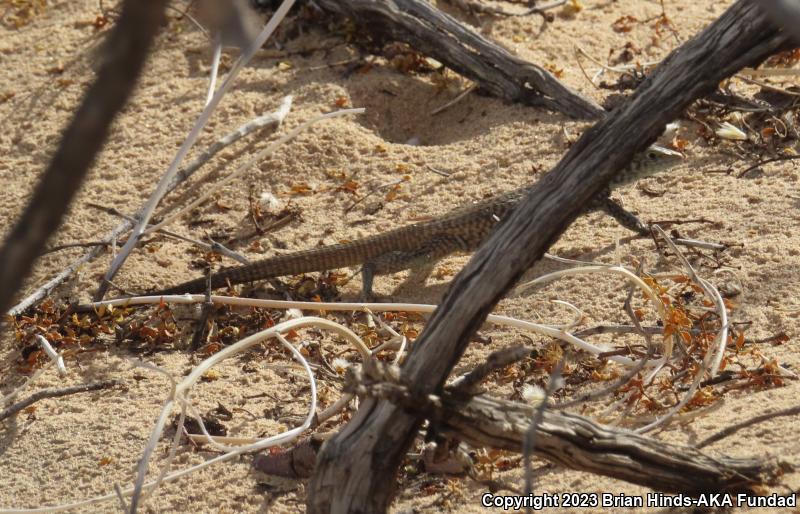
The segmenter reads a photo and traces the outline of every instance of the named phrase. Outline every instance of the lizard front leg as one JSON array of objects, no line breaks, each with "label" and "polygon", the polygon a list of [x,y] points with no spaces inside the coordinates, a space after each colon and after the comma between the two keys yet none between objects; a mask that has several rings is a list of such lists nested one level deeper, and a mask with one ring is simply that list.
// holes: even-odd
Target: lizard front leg
[{"label": "lizard front leg", "polygon": [[639,217],[627,210],[620,204],[608,196],[602,200],[601,208],[616,220],[622,226],[643,236],[650,236],[650,229],[648,225],[641,221]]}]

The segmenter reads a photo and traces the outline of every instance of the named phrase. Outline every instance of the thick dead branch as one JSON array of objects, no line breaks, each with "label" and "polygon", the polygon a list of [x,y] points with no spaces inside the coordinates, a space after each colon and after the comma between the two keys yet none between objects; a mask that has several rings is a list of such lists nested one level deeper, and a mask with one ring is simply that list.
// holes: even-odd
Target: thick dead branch
[{"label": "thick dead branch", "polygon": [[500,98],[525,104],[545,107],[578,119],[597,119],[605,113],[599,105],[569,89],[543,68],[513,56],[507,50],[483,37],[426,1],[412,0],[316,0],[316,4],[331,14],[349,17],[376,39],[405,42],[421,53],[431,56],[462,75],[478,83],[481,87]]},{"label": "thick dead branch", "polygon": [[[582,415],[545,409],[534,433],[536,443],[533,451],[537,456],[571,469],[604,475],[664,492],[687,494],[752,492],[753,486],[771,482],[781,472],[775,459],[764,462],[754,459],[720,457],[713,458],[692,447],[666,443],[622,429],[600,425]],[[448,390],[441,395],[416,396],[406,387],[395,382],[396,369],[371,360],[359,371],[350,370],[345,390],[360,396],[381,398],[435,422],[437,432],[475,447],[489,447],[521,453],[533,418],[539,407],[512,402],[484,395],[470,396]]]},{"label": "thick dead branch", "polygon": [[[755,459],[746,459],[722,457],[712,458],[691,447],[666,443],[628,431],[603,426],[576,414],[546,410],[536,430],[534,454],[538,456],[571,469],[594,473],[615,478],[663,492],[693,495],[712,492],[742,492],[751,491],[752,486],[771,481],[779,474],[777,461],[762,462]],[[534,411],[533,407],[507,401],[479,396],[464,401],[447,394],[443,399],[440,430],[473,446],[485,446],[519,452]]]},{"label": "thick dead branch", "polygon": [[[583,208],[636,153],[650,143],[693,101],[713,91],[721,80],[745,66],[757,65],[766,57],[787,46],[788,36],[775,27],[753,1],[739,0],[700,34],[673,52],[624,104],[585,133],[572,147],[555,169],[535,185],[526,199],[477,252],[455,280],[415,345],[403,368],[402,380],[417,397],[438,392],[473,335],[499,300],[570,224]],[[392,499],[396,482],[394,476],[421,422],[419,416],[388,402],[370,398],[365,401],[349,424],[325,444],[309,487],[307,499],[308,512],[384,512]]]},{"label": "thick dead branch", "polygon": [[5,312],[12,298],[29,272],[33,263],[42,250],[49,236],[57,229],[65,212],[97,153],[103,145],[113,118],[126,102],[132,91],[145,61],[148,51],[158,29],[163,24],[166,2],[162,0],[129,0],[124,2],[121,15],[115,24],[104,49],[104,61],[94,82],[87,92],[78,110],[63,135],[60,144],[36,188],[26,209],[6,239],[0,252],[0,312]]},{"label": "thick dead branch", "polygon": [[[773,482],[781,474],[781,464],[775,459],[765,460],[708,456],[694,447],[666,443],[625,430],[604,426],[577,414],[546,410],[536,429],[534,455],[573,470],[599,474],[667,493],[695,496],[702,493],[753,493],[755,486]],[[437,433],[478,448],[487,447],[520,453],[535,407],[482,395],[468,398],[458,394],[446,393],[440,398],[424,401],[410,398],[401,386],[384,383],[370,386],[370,391],[437,422]],[[253,468],[268,474],[291,478],[309,478],[323,440],[312,437],[281,453],[258,455],[253,462]]]},{"label": "thick dead branch", "polygon": [[782,27],[786,30],[791,32],[794,38],[795,43],[800,44],[800,3],[796,0],[765,0],[762,5],[772,18],[774,23]]}]

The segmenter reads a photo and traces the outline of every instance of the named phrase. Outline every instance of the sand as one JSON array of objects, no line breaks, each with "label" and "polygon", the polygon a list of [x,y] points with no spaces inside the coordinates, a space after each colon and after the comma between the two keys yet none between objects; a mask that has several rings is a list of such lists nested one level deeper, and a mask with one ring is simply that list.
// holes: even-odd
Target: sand
[{"label": "sand", "polygon": [[[403,74],[378,58],[368,70],[329,65],[358,58],[358,50],[337,36],[295,20],[282,35],[282,51],[270,44],[240,75],[237,85],[223,101],[193,153],[249,119],[275,109],[285,95],[294,94],[294,104],[280,135],[315,115],[343,106],[367,107],[366,115],[320,123],[262,162],[170,229],[189,238],[251,231],[248,200],[269,192],[302,215],[273,233],[247,238],[234,249],[252,258],[376,234],[533,181],[552,166],[588,125],[554,113],[473,93],[439,115],[429,114],[456,96],[464,85],[450,72],[444,87],[436,74]],[[797,161],[765,165],[762,172],[737,178],[736,171],[747,167],[733,142],[704,140],[698,124],[683,120],[680,132],[688,158],[671,172],[619,190],[615,195],[646,220],[707,219],[713,223],[680,226],[684,236],[733,244],[723,259],[741,284],[742,293],[734,298],[733,321],[751,323],[745,335],[756,340],[785,332],[788,342],[760,344],[762,355],[796,371],[800,361],[794,351],[800,327],[800,226]],[[52,368],[23,392],[114,378],[125,384],[120,389],[44,401],[0,426],[0,506],[31,508],[82,500],[132,483],[137,463],[170,385],[162,375],[130,365],[137,356],[180,377],[199,361],[180,346],[141,355],[111,339],[67,360],[69,375],[61,380]],[[95,0],[53,1],[19,27],[0,25],[0,232],[6,233],[20,212],[93,73],[101,32],[93,24],[100,12]],[[93,205],[134,212],[149,195],[203,106],[210,56],[208,41],[191,23],[171,12],[132,100],[117,119],[107,143],[51,245],[100,240],[119,221]],[[519,56],[557,71],[564,83],[601,103],[610,93],[591,84],[580,70],[574,48],[580,46],[600,61],[618,56],[630,42],[638,62],[657,61],[724,11],[731,1],[663,2],[675,32],[658,33],[652,21],[630,23],[630,31],[616,31],[613,24],[625,15],[644,21],[662,13],[659,1],[584,1],[581,12],[558,16],[542,30],[541,17],[497,18],[468,16],[448,5],[442,6]],[[162,486],[146,504],[147,512],[295,512],[304,508],[304,482],[271,479],[253,471],[245,456]],[[292,426],[287,417],[305,415],[306,382],[271,369],[248,369],[244,357],[221,364],[219,377],[199,384],[193,395],[202,413],[220,404],[240,408],[230,426],[238,434],[267,435]],[[627,321],[621,307],[625,292],[617,281],[591,278],[563,281],[538,293],[505,299],[497,310],[507,315],[558,322],[571,315],[548,301],[566,299],[585,309],[583,325]],[[609,262],[646,258],[649,267],[667,269],[651,241],[624,239],[629,233],[601,213],[581,216],[553,248],[558,255]],[[783,386],[726,391],[718,409],[687,424],[671,426],[655,435],[661,440],[692,444],[724,427],[765,411],[795,405],[799,382],[787,379]],[[205,253],[173,239],[159,239],[131,256],[115,283],[134,292],[169,285],[200,275],[194,262]],[[479,498],[485,487],[463,478],[422,477],[405,482],[393,510],[481,512]],[[779,456],[796,463],[795,418],[779,418],[744,430],[710,447],[707,451],[734,456]],[[456,256],[441,263],[423,285],[403,273],[376,279],[377,293],[408,302],[436,303],[468,256]],[[537,491],[644,495],[647,489],[537,461]],[[268,131],[227,148],[198,174],[203,186],[240,164],[274,138]],[[53,301],[87,301],[111,259],[107,252],[53,294]],[[25,379],[18,343],[8,328],[0,340],[0,393],[7,394]],[[542,349],[552,343],[542,338],[526,341],[520,332],[487,327],[482,333],[492,344],[472,348],[455,372],[465,372],[491,350],[523,341]],[[79,247],[39,258],[20,296],[29,293],[83,253]],[[181,445],[174,466],[180,468],[216,457],[214,450]],[[354,200],[382,184],[401,182],[392,199],[380,192],[351,208]],[[800,474],[788,472],[771,492],[786,494],[800,486]],[[151,473],[164,461],[170,430],[155,452]],[[519,485],[522,472],[515,466],[495,477]],[[115,512],[120,506],[112,500],[80,512]],[[358,296],[358,279],[340,289],[345,300]],[[542,262],[528,274],[532,277],[563,266]],[[706,267],[700,271],[717,284],[731,279]],[[275,363],[288,362],[287,356],[264,351],[263,359]],[[497,393],[509,397],[514,389],[508,384],[496,386]],[[746,95],[754,91],[738,82],[731,86]],[[335,386],[328,384],[326,402],[336,398]],[[357,196],[347,189],[348,181],[357,185]],[[598,67],[583,59],[590,74]]]}]

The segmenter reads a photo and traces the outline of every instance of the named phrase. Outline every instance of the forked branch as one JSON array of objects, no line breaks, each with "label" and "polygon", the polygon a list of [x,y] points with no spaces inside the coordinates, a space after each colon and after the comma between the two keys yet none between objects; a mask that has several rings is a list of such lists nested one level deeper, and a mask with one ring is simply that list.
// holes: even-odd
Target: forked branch
[{"label": "forked branch", "polygon": [[[491,235],[456,278],[406,360],[401,379],[416,398],[439,392],[472,337],[499,300],[535,262],[580,213],[584,205],[600,191],[632,158],[634,154],[656,139],[666,126],[694,101],[713,91],[720,81],[746,66],[757,66],[768,56],[788,46],[788,35],[775,26],[760,9],[755,1],[739,0],[700,34],[671,53],[628,101],[585,133],[571,148],[555,169],[536,184],[511,217]],[[393,498],[396,473],[422,420],[421,416],[387,401],[368,398],[343,430],[325,444],[308,490],[307,505],[309,513],[338,512],[384,512]]]}]

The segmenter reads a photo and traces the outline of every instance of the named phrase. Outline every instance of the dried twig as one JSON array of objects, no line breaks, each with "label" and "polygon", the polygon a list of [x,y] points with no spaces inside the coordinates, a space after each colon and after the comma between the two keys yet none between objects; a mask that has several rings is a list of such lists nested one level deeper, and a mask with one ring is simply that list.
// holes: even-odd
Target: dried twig
[{"label": "dried twig", "polygon": [[541,423],[548,405],[548,398],[554,393],[561,378],[562,372],[566,359],[566,354],[556,365],[550,374],[544,396],[541,402],[535,409],[529,425],[524,435],[522,442],[522,446],[524,473],[524,495],[532,495],[533,491],[533,472],[531,464],[531,458],[536,446],[537,432]]},{"label": "dried twig", "polygon": [[499,8],[485,5],[477,1],[469,0],[451,0],[449,1],[462,9],[469,12],[475,12],[499,16],[514,17],[521,17],[528,16],[532,14],[540,14],[544,16],[547,21],[553,21],[554,17],[550,14],[545,16],[546,11],[550,10],[565,4],[567,0],[554,0],[546,4],[534,6],[520,12],[512,12]]},{"label": "dried twig", "polygon": [[800,97],[800,92],[790,91],[786,89],[771,85],[765,82],[748,77],[741,74],[737,74],[736,77],[741,80],[747,83],[760,86],[764,89],[790,96],[796,97]]},{"label": "dried twig", "polygon": [[478,85],[472,84],[457,95],[456,97],[430,112],[431,115],[436,115],[442,112],[456,104],[477,88]]},{"label": "dried twig", "polygon": [[130,253],[137,244],[157,206],[168,190],[175,177],[180,163],[189,151],[205,126],[216,107],[233,83],[242,67],[247,63],[272,34],[294,3],[294,0],[284,0],[257,38],[243,53],[238,60],[234,63],[225,80],[202,111],[195,124],[157,186],[141,210],[141,215],[124,245],[109,267],[99,288],[95,295],[95,299],[99,299],[104,296],[109,286],[108,282],[113,279]]},{"label": "dried twig", "polygon": [[66,249],[81,248],[106,247],[110,245],[110,242],[104,241],[91,241],[87,242],[80,242],[70,243],[59,245],[54,246],[46,249],[40,255],[46,255],[51,253],[55,253]]},{"label": "dried twig", "polygon": [[[242,264],[249,264],[250,262],[246,257],[234,251],[229,249],[220,243],[215,241],[209,237],[210,243],[206,243],[196,239],[187,237],[160,227],[156,232],[167,237],[187,242],[204,250],[218,253]],[[128,221],[132,224],[136,222],[136,219],[121,212],[115,208],[90,203],[89,206],[99,209],[112,215],[120,217]],[[146,241],[140,241],[142,245]]]},{"label": "dried twig", "polygon": [[[93,260],[99,256],[106,246],[110,245],[134,226],[133,219],[138,219],[144,214],[142,210],[129,217],[115,210],[116,215],[127,218],[109,232],[99,243],[105,246],[98,245],[75,261],[57,275],[9,310],[8,314],[12,316],[18,315],[48,296],[61,284],[74,273],[84,264]],[[168,194],[189,178],[206,162],[223,148],[255,130],[269,125],[276,126],[280,124],[287,113],[290,106],[288,96],[277,110],[243,125],[213,144],[183,169],[179,170],[167,189]],[[112,212],[104,207],[100,207],[107,212]],[[200,242],[192,240],[193,245]]]},{"label": "dried twig", "polygon": [[335,15],[349,17],[378,39],[389,39],[408,43],[418,51],[432,57],[462,75],[477,83],[491,94],[508,100],[530,105],[539,105],[581,119],[596,119],[604,114],[604,110],[592,100],[580,95],[557,80],[551,73],[537,65],[519,59],[497,44],[489,40],[429,3],[421,0],[394,0],[382,2],[367,0],[316,0],[316,4],[324,10]]},{"label": "dried twig", "polygon": [[469,393],[473,387],[480,383],[491,373],[496,370],[504,368],[531,355],[531,349],[524,346],[517,346],[492,352],[486,359],[486,361],[478,365],[468,373],[456,379],[453,383],[448,386],[448,390],[457,393]]},{"label": "dried twig", "polygon": [[773,412],[762,414],[728,427],[704,439],[695,446],[698,448],[702,448],[729,436],[747,427],[779,417],[792,416],[800,414],[800,406],[793,407]]},{"label": "dried twig", "polygon": [[43,399],[61,397],[74,394],[112,388],[119,383],[115,380],[108,380],[99,382],[63,388],[54,388],[41,390],[36,392],[26,399],[14,404],[0,412],[0,421],[1,421],[17,413],[35,403]]},{"label": "dried twig", "polygon": [[97,153],[105,141],[111,123],[132,92],[155,34],[163,22],[166,2],[162,0],[129,0],[123,3],[122,13],[111,32],[105,51],[106,56],[94,82],[87,92],[77,112],[65,131],[60,144],[38,184],[26,209],[6,239],[0,252],[0,312],[5,312],[12,297],[16,293],[51,234],[58,227],[65,212]]},{"label": "dried twig", "polygon": [[737,174],[737,178],[742,178],[750,172],[766,164],[774,162],[779,162],[800,159],[800,155],[787,155],[773,158],[766,159],[748,167],[741,171]]}]

